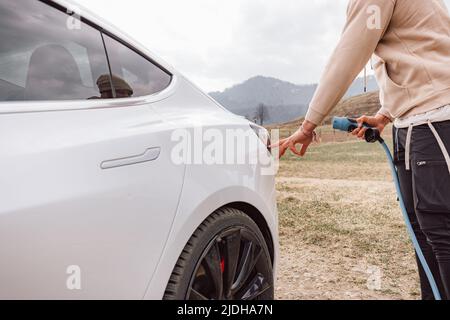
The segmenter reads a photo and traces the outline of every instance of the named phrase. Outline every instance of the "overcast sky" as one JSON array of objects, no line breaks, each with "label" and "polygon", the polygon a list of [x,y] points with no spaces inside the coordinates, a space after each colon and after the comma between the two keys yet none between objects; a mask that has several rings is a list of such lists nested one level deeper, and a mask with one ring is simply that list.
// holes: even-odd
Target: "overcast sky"
[{"label": "overcast sky", "polygon": [[[83,5],[132,36],[167,61],[206,91],[222,90],[256,75],[270,76],[300,84],[317,82],[329,56],[339,38],[345,19],[347,0],[176,0],[130,0],[122,1],[100,0],[77,0]],[[450,0],[445,0],[449,6]]]}]

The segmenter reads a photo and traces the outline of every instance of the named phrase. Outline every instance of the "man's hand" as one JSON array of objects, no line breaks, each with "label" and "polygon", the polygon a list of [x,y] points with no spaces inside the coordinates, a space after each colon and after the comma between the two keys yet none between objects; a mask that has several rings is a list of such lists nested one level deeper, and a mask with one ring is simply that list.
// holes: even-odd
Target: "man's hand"
[{"label": "man's hand", "polygon": [[[279,142],[272,145],[271,148],[279,148],[279,157],[282,158],[285,154],[288,149],[292,151],[296,155],[302,157],[305,155],[310,144],[313,142],[315,134],[314,131],[317,126],[307,121],[305,121],[302,126],[302,127],[297,130],[293,135],[288,138],[280,140]],[[302,145],[300,152],[297,148],[298,145]]]},{"label": "man's hand", "polygon": [[391,120],[383,115],[379,114],[373,117],[371,116],[363,116],[356,120],[360,126],[351,133],[359,138],[364,139],[367,128],[364,128],[363,125],[364,123],[370,126],[379,130],[381,135],[387,125],[391,122]]}]

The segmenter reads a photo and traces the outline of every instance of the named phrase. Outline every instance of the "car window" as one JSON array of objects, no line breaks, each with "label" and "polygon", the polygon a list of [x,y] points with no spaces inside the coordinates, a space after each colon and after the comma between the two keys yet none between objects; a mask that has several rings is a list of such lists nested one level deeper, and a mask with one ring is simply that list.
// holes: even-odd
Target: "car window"
[{"label": "car window", "polygon": [[75,24],[70,19],[76,19],[67,14],[40,1],[20,0],[0,0],[0,101],[64,100],[110,98],[112,97],[111,79],[101,33],[89,25],[77,20]]},{"label": "car window", "polygon": [[110,62],[112,74],[112,79],[115,89],[117,98],[134,97],[144,96],[154,94],[163,90],[170,84],[172,77],[169,73],[165,71],[138,53],[112,38],[104,34],[104,39]]}]

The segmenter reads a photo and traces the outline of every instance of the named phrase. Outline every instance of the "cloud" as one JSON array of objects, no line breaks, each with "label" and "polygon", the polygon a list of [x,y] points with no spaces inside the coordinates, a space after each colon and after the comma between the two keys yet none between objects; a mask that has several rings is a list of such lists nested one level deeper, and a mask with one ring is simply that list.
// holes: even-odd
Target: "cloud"
[{"label": "cloud", "polygon": [[[322,70],[338,39],[345,21],[346,7],[349,0],[226,0],[163,0],[156,1],[128,0],[124,2],[101,0],[79,0],[79,2],[131,35],[173,65],[181,72],[207,91],[219,90],[256,75],[271,76],[296,83],[312,83],[318,81]],[[129,7],[124,7],[125,2]]]}]

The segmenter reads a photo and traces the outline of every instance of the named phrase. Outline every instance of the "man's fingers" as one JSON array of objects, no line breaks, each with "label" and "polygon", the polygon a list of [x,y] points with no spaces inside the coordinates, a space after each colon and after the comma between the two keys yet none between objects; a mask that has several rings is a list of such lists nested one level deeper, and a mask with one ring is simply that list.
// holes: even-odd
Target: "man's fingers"
[{"label": "man's fingers", "polygon": [[368,117],[367,116],[363,116],[357,119],[356,120],[358,124],[358,128],[353,131],[352,132],[353,135],[361,138],[361,134],[364,135],[366,129],[364,128],[364,124],[367,123],[368,119]]},{"label": "man's fingers", "polygon": [[281,139],[283,140],[279,140],[279,141],[272,144],[271,145],[270,147],[273,148],[277,148],[281,146],[287,139]]},{"label": "man's fingers", "polygon": [[[288,149],[294,154],[298,156],[302,157],[306,154],[308,147],[311,143],[302,144],[301,142],[297,142],[295,141],[297,140],[292,137],[284,139],[272,144],[271,147],[275,149],[278,148],[279,152],[278,151],[278,155],[280,159],[284,156]],[[303,147],[299,150],[297,149],[297,145],[299,145],[300,143]]]},{"label": "man's fingers", "polygon": [[278,155],[280,159],[283,157],[286,151],[286,148],[283,148],[281,145],[278,150],[279,150],[279,155]]},{"label": "man's fingers", "polygon": [[365,134],[367,130],[366,128],[362,128],[362,130],[361,128],[357,135],[359,139],[360,137],[361,139],[365,137]]},{"label": "man's fingers", "polygon": [[299,156],[301,156],[301,152],[297,150],[296,146],[292,141],[289,145],[290,150],[296,155]]},{"label": "man's fingers", "polygon": [[287,147],[286,148],[287,143],[286,143],[288,139],[282,139],[277,142],[270,145],[271,148],[274,149],[278,148],[279,152],[278,153],[279,158],[281,159],[284,155],[286,151]]},{"label": "man's fingers", "polygon": [[308,148],[310,145],[310,143],[305,143],[307,144],[303,144],[301,149],[299,152],[294,144],[293,143],[290,147],[291,151],[298,156],[303,157],[304,157],[307,152]]},{"label": "man's fingers", "polygon": [[310,144],[304,144],[301,149],[300,154],[301,157],[303,157],[306,153],[308,149],[309,145]]},{"label": "man's fingers", "polygon": [[352,135],[357,136],[360,132],[362,128],[358,128],[352,131]]},{"label": "man's fingers", "polygon": [[363,116],[357,119],[357,121],[358,123],[360,128],[362,128],[364,123],[366,123],[368,121],[368,117],[367,116]]},{"label": "man's fingers", "polygon": [[288,148],[289,142],[286,138],[283,143],[279,146],[279,158],[282,158],[285,154]]}]

